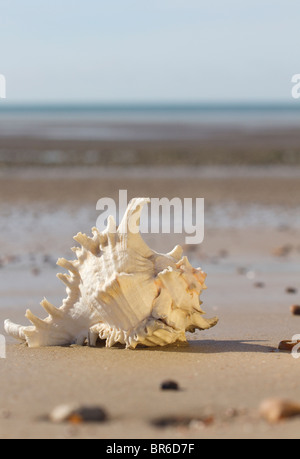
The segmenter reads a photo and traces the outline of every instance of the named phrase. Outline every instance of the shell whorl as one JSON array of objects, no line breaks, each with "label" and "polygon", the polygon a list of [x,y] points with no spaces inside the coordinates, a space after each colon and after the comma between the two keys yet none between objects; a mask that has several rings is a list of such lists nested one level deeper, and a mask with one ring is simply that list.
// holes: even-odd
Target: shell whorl
[{"label": "shell whorl", "polygon": [[110,347],[117,343],[125,344],[129,348],[135,349],[138,344],[149,346],[162,346],[179,341],[186,341],[185,331],[202,330],[212,328],[218,322],[217,318],[207,320],[203,316],[199,296],[205,288],[206,274],[200,269],[193,268],[186,257],[182,258],[183,250],[178,245],[169,254],[160,254],[150,249],[141,236],[139,228],[142,209],[150,200],[145,198],[135,198],[130,203],[118,229],[112,216],[109,220],[105,232],[99,232],[97,228],[92,229],[92,237],[79,233],[73,238],[81,245],[72,249],[78,259],[71,261],[61,258],[56,263],[70,273],[56,276],[66,285],[67,297],[59,309],[45,299],[40,303],[49,316],[43,321],[27,309],[26,316],[32,325],[27,327],[13,324],[10,320],[5,321],[5,329],[8,334],[27,343],[31,347],[77,344],[83,344],[87,340],[89,345],[93,346],[99,338],[106,341],[106,345]]}]

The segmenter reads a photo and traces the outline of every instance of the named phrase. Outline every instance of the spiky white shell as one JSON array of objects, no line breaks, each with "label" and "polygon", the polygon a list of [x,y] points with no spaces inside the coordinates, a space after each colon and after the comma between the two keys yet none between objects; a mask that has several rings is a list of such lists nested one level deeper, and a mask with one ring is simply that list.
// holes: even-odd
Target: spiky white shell
[{"label": "spiky white shell", "polygon": [[182,257],[183,250],[179,245],[169,254],[160,254],[150,249],[143,240],[139,232],[133,231],[132,221],[138,223],[143,206],[150,200],[142,198],[132,200],[118,229],[111,216],[106,231],[101,233],[94,227],[92,238],[80,233],[74,238],[82,247],[73,249],[77,256],[76,261],[58,260],[58,265],[68,270],[69,274],[57,274],[66,285],[68,295],[59,309],[44,299],[41,304],[49,315],[45,320],[41,320],[28,310],[25,315],[31,322],[33,326],[24,327],[5,320],[5,329],[8,334],[27,343],[29,347],[82,344],[87,340],[92,347],[99,338],[106,341],[106,345],[110,347],[117,343],[125,344],[129,348],[134,349],[139,344],[147,346],[162,346],[179,341],[186,341],[186,331],[193,332],[197,329],[209,329],[218,323],[217,318],[207,320],[203,316],[199,297],[205,286],[206,274],[200,269],[193,268],[186,257]]}]

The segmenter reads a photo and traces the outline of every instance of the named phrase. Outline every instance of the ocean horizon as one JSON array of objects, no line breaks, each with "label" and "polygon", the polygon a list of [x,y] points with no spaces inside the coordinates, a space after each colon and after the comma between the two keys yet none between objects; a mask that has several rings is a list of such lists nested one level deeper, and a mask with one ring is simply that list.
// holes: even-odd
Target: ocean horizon
[{"label": "ocean horizon", "polygon": [[[0,102],[0,137],[12,137],[29,136],[45,138],[70,139],[123,140],[141,140],[170,137],[168,130],[169,126],[180,126],[184,128],[189,128],[191,137],[198,136],[201,130],[208,128],[213,129],[220,128],[225,130],[234,128],[251,129],[278,128],[277,127],[291,128],[300,127],[300,103],[226,103],[219,104],[213,103],[172,103],[98,104],[9,104]],[[157,134],[156,126],[160,129]]]}]

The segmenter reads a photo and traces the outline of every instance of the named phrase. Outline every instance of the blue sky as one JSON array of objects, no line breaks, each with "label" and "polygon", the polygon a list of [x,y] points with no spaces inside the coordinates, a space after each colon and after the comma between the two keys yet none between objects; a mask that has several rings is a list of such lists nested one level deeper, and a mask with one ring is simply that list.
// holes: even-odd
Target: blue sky
[{"label": "blue sky", "polygon": [[299,47],[300,39],[300,0],[84,0],[0,0],[0,73],[5,75],[7,82],[7,102],[186,102],[291,101],[291,79],[293,74],[300,73]]}]

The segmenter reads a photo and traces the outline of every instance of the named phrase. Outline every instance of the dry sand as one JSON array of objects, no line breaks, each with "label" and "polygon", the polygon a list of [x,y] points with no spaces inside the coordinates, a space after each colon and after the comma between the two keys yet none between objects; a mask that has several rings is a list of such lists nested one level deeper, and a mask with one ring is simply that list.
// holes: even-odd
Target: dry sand
[{"label": "dry sand", "polygon": [[[291,339],[293,335],[300,333],[300,318],[290,316],[289,306],[300,303],[300,294],[288,295],[285,290],[290,285],[300,290],[298,269],[300,260],[298,230],[287,223],[286,227],[267,227],[230,229],[210,228],[200,248],[185,247],[194,264],[201,264],[208,273],[208,290],[203,294],[204,306],[208,316],[219,315],[220,321],[217,327],[209,331],[190,335],[188,344],[160,349],[128,351],[117,347],[112,349],[80,347],[75,346],[37,349],[31,349],[7,339],[7,358],[0,360],[1,387],[0,396],[0,438],[174,438],[180,440],[191,438],[299,438],[300,418],[271,426],[257,416],[258,406],[263,399],[275,396],[286,397],[300,401],[300,387],[298,383],[300,360],[293,359],[289,353],[274,352],[282,339]],[[0,179],[0,191],[9,205],[22,205],[28,209],[35,203],[42,203],[45,209],[59,208],[63,204],[71,207],[93,205],[102,196],[116,196],[118,189],[129,189],[129,198],[136,194],[155,196],[204,196],[210,204],[237,201],[242,205],[258,204],[296,208],[300,203],[299,172],[256,170],[246,174],[238,173],[228,177],[226,171],[198,171],[191,180],[180,180],[176,177],[136,178],[95,177],[95,170],[88,178],[86,170],[81,174],[75,171],[63,182],[56,172],[49,176],[31,176],[19,171],[14,171]],[[0,323],[7,317],[25,324],[24,313],[28,305],[36,313],[42,313],[38,304],[45,294],[57,304],[64,290],[55,279],[55,269],[47,265],[39,265],[39,273],[32,272],[29,264],[15,267],[8,262],[1,270]],[[109,422],[100,425],[53,425],[44,418],[57,404],[68,403],[98,404],[106,409],[110,417]],[[189,426],[155,427],[152,421],[171,416],[204,419],[208,422],[191,422]],[[159,385],[166,379],[175,379],[182,389],[178,392],[162,392]],[[286,256],[276,257],[271,253],[275,248],[289,244]],[[9,234],[5,234],[7,246],[3,245],[2,255],[12,251],[14,246]],[[52,240],[48,248],[51,252],[59,238],[61,229],[57,228],[57,239]],[[72,243],[64,234],[63,246],[67,249]],[[36,235],[31,247],[39,251]],[[15,242],[16,251],[21,247],[22,239]],[[176,236],[168,239],[170,245],[176,242]],[[261,288],[254,287],[258,281],[265,285]],[[164,244],[160,241],[155,248],[160,248]],[[73,228],[75,233],[82,228]]]}]

